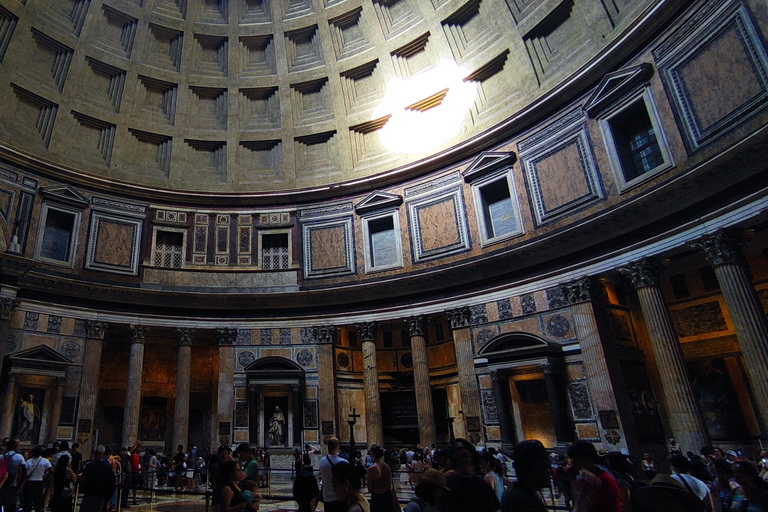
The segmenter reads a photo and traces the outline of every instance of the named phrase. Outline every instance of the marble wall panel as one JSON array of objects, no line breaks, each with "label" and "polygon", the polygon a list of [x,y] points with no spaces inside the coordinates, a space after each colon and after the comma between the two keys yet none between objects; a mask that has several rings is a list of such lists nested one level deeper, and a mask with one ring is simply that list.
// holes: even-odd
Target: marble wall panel
[{"label": "marble wall panel", "polygon": [[141,246],[140,242],[142,229],[142,221],[135,219],[126,219],[98,212],[92,212],[86,263],[86,268],[94,270],[135,275],[138,271],[139,254]]},{"label": "marble wall panel", "polygon": [[453,254],[469,250],[470,242],[467,232],[466,217],[461,190],[457,189],[442,192],[435,196],[429,196],[408,202],[408,208],[414,259],[417,262],[432,258]]},{"label": "marble wall panel", "polygon": [[303,229],[305,256],[304,261],[304,277],[316,277],[328,275],[335,275],[353,273],[355,269],[354,260],[354,242],[352,236],[352,218],[346,218],[313,224],[304,224]]}]

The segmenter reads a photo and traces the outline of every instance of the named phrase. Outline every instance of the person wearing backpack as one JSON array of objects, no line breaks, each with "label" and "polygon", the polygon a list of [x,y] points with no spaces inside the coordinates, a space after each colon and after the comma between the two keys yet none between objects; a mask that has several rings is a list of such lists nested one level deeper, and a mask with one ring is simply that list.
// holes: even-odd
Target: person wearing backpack
[{"label": "person wearing backpack", "polygon": [[335,466],[339,464],[349,464],[349,462],[339,456],[340,444],[339,439],[332,437],[327,440],[328,455],[322,458],[320,464],[320,472],[322,483],[321,493],[324,504],[324,510],[327,512],[346,512],[349,507],[347,502],[339,499],[335,493],[332,483],[332,471]]},{"label": "person wearing backpack", "polygon": [[[24,456],[17,452],[19,441],[16,439],[10,439],[6,445],[6,453],[0,456],[0,480],[6,478],[0,489],[0,506],[4,507],[2,510],[15,512],[17,510],[18,498],[18,479],[19,470],[25,463]],[[5,474],[3,474],[2,468],[5,467]]]},{"label": "person wearing backpack", "polygon": [[47,474],[52,473],[52,467],[51,463],[47,458],[43,457],[43,446],[38,445],[33,450],[32,456],[25,462],[27,478],[22,490],[23,500],[23,512],[30,512],[34,504],[35,512],[44,512],[44,495],[43,482],[44,478]]}]

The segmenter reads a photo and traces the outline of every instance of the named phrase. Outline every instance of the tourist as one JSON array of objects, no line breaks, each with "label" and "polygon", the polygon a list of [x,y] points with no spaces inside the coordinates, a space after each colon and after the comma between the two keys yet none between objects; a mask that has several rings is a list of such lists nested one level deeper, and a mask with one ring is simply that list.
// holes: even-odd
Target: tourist
[{"label": "tourist", "polygon": [[639,484],[631,473],[632,469],[627,456],[618,451],[608,452],[605,458],[606,467],[616,481],[619,488],[620,497],[622,505],[622,510],[627,511],[631,509],[631,494],[633,490],[639,486]]},{"label": "tourist", "polygon": [[745,460],[740,460],[732,464],[733,474],[736,481],[742,488],[747,501],[747,506],[743,506],[740,510],[746,510],[749,512],[768,512],[768,483],[760,477],[759,472],[756,466],[750,462]]},{"label": "tourist", "polygon": [[453,458],[455,465],[455,470],[447,475],[447,486],[451,491],[453,496],[451,510],[458,512],[471,510],[475,512],[492,512],[500,508],[500,503],[494,491],[479,475],[475,470],[475,461],[479,460],[479,456],[471,443],[462,439],[457,439],[454,451]]},{"label": "tourist", "polygon": [[25,462],[26,478],[22,491],[23,499],[23,512],[30,512],[34,503],[35,512],[43,512],[44,508],[44,503],[43,480],[45,475],[52,470],[51,462],[43,456],[43,446],[38,445],[33,449],[32,456]]},{"label": "tourist", "polygon": [[[343,503],[347,512],[370,512],[369,504],[360,492],[362,485],[362,481],[366,474],[365,468],[361,466],[354,466],[348,463],[335,463],[332,467],[332,483],[333,491],[339,502]],[[328,512],[332,512],[341,508],[329,508],[326,502],[324,510]],[[321,474],[323,465],[321,461]],[[329,441],[329,451],[330,449],[330,439]]]},{"label": "tourist", "polygon": [[254,456],[253,451],[248,443],[241,443],[237,448],[237,454],[240,465],[245,474],[247,479],[251,480],[256,483],[258,482],[259,474],[259,470],[258,463]]},{"label": "tourist", "polygon": [[154,490],[156,486],[156,477],[158,462],[154,448],[148,448],[145,453],[145,465],[144,463],[145,471],[143,477],[144,490]]},{"label": "tourist", "polygon": [[256,495],[257,499],[247,499],[253,494],[249,491],[244,491],[240,486],[240,482],[244,480],[246,475],[237,461],[233,460],[225,463],[220,467],[217,484],[219,488],[220,502],[218,508],[219,512],[239,512],[245,509],[251,511],[259,509],[260,496]]},{"label": "tourist", "polygon": [[185,460],[186,458],[183,445],[177,445],[177,452],[174,456],[173,463],[174,491],[184,491],[184,479],[187,465]]},{"label": "tourist", "polygon": [[501,502],[501,512],[546,512],[546,507],[541,496],[541,489],[550,486],[550,471],[549,458],[546,450],[541,442],[537,440],[527,440],[519,443],[515,446],[513,464],[517,478],[504,493]]},{"label": "tourist", "polygon": [[302,456],[298,448],[295,448],[293,455],[293,463],[292,470],[293,468],[292,478],[299,475],[302,471]]},{"label": "tourist", "polygon": [[447,512],[449,509],[449,499],[451,494],[447,486],[446,475],[438,470],[431,469],[426,470],[415,489],[415,495],[405,507],[404,512]]},{"label": "tourist", "polygon": [[186,474],[188,490],[192,494],[195,490],[195,480],[197,473],[198,462],[197,459],[197,447],[189,443],[188,448],[188,452],[186,458]]},{"label": "tourist", "polygon": [[333,469],[340,465],[351,466],[347,461],[338,455],[340,447],[339,439],[332,437],[327,440],[328,454],[320,460],[320,475],[323,485],[321,489],[325,512],[346,512],[348,509],[348,503],[343,499],[339,497],[335,494],[334,486],[331,485]]},{"label": "tourist", "polygon": [[312,474],[298,472],[293,485],[293,496],[298,506],[297,512],[315,512],[318,502],[320,491],[316,478]]},{"label": "tourist", "polygon": [[655,464],[651,457],[649,453],[644,453],[642,463],[643,475],[646,480],[650,482],[656,475],[656,469]]},{"label": "tourist", "polygon": [[43,450],[42,456],[46,458],[51,464],[52,470],[43,476],[43,508],[47,509],[51,500],[53,492],[53,468],[54,466],[52,462],[54,456],[57,452],[52,448],[48,448]]},{"label": "tourist", "polygon": [[83,454],[79,451],[80,444],[76,442],[72,446],[71,452],[72,462],[72,470],[77,474],[81,468],[83,459]]},{"label": "tourist", "polygon": [[303,471],[312,473],[314,471],[313,466],[312,457],[315,453],[319,453],[321,452],[308,444],[305,444],[304,451],[302,457]]},{"label": "tourist", "polygon": [[7,477],[0,490],[0,505],[6,511],[16,512],[18,498],[17,475],[18,469],[26,463],[23,455],[17,452],[19,443],[18,439],[9,439],[6,444],[6,451],[1,457],[9,459],[7,463]]},{"label": "tourist", "polygon": [[679,482],[685,488],[690,492],[696,495],[699,499],[703,501],[707,509],[711,511],[711,506],[707,506],[711,501],[708,496],[709,494],[709,489],[705,483],[699,479],[689,474],[690,470],[690,462],[684,455],[674,455],[669,459],[669,463],[672,470],[672,478]]},{"label": "tourist", "polygon": [[102,445],[98,445],[94,452],[94,459],[86,465],[82,472],[80,489],[83,495],[83,498],[79,510],[81,512],[101,512],[105,504],[110,500],[114,493],[115,489],[115,478],[109,464],[105,458],[105,447]]},{"label": "tourist", "polygon": [[77,476],[72,468],[74,457],[72,458],[60,458],[53,472],[53,492],[51,500],[51,512],[73,512],[74,504],[75,491],[74,486],[77,481]]},{"label": "tourist", "polygon": [[485,482],[488,483],[495,493],[500,503],[505,489],[505,485],[510,482],[501,475],[502,471],[499,466],[502,464],[489,452],[482,452],[480,466],[483,473]]},{"label": "tourist", "polygon": [[579,512],[621,512],[621,503],[619,489],[615,479],[598,465],[598,457],[594,445],[588,441],[578,440],[569,447],[568,454],[572,461],[572,473],[574,497],[574,509]]},{"label": "tourist", "polygon": [[370,503],[371,512],[390,512],[400,509],[389,466],[383,462],[384,452],[380,445],[374,443],[369,450],[372,462],[371,466],[367,468],[366,479],[366,485],[368,490],[371,494]]},{"label": "tourist", "polygon": [[704,512],[704,503],[694,494],[686,490],[679,481],[668,475],[659,474],[652,480],[651,485],[638,488],[632,494],[632,512]]}]

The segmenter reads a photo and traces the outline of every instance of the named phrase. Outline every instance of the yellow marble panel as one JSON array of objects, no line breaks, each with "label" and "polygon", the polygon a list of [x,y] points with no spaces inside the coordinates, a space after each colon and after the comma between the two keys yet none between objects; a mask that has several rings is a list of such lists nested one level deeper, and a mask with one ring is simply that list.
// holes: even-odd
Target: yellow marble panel
[{"label": "yellow marble panel", "polygon": [[500,319],[499,315],[497,302],[494,301],[486,304],[486,311],[488,322],[495,322]]},{"label": "yellow marble panel", "polygon": [[245,388],[236,388],[235,391],[235,398],[238,399],[247,399],[247,389]]},{"label": "yellow marble panel", "polygon": [[40,313],[38,318],[37,329],[38,332],[47,332],[48,323],[50,315]]},{"label": "yellow marble panel", "polygon": [[592,423],[586,424],[576,424],[577,435],[579,439],[594,439],[599,438],[596,425]]},{"label": "yellow marble panel", "polygon": [[345,247],[345,230],[343,225],[318,228],[314,228],[310,230],[311,263],[311,269],[316,270],[342,268],[347,266]]},{"label": "yellow marble panel", "polygon": [[585,171],[579,151],[577,139],[562,147],[554,153],[536,163],[536,171],[541,192],[541,199],[547,212],[556,208],[591,194],[591,192],[585,179]]},{"label": "yellow marble panel", "polygon": [[488,389],[492,388],[492,380],[490,375],[480,375],[478,378],[481,390],[482,389]]},{"label": "yellow marble panel", "polygon": [[234,438],[236,443],[247,442],[249,441],[249,431],[245,430],[246,431],[240,430],[236,430],[234,433]]},{"label": "yellow marble panel", "polygon": [[25,334],[22,341],[22,346],[21,350],[24,350],[42,345],[46,345],[55,351],[56,349],[58,338],[50,336],[41,336],[37,335]]},{"label": "yellow marble panel", "polygon": [[422,248],[424,252],[428,252],[457,244],[461,241],[458,225],[459,220],[456,217],[453,197],[448,197],[443,201],[427,206],[418,208],[418,215]]},{"label": "yellow marble panel", "polygon": [[94,261],[96,263],[128,268],[131,266],[133,250],[133,239],[136,226],[132,224],[126,224],[112,221],[107,218],[101,218],[98,224],[97,240]]},{"label": "yellow marble panel", "polygon": [[73,335],[75,321],[73,318],[63,317],[60,328],[60,333],[63,335]]},{"label": "yellow marble panel", "polygon": [[582,364],[568,364],[566,367],[566,374],[568,380],[573,380],[585,378],[584,368]]},{"label": "yellow marble panel", "polygon": [[304,431],[303,429],[304,440],[306,443],[317,444],[319,439],[318,436],[318,431],[316,430],[311,430],[305,429]]},{"label": "yellow marble panel", "polygon": [[520,296],[515,296],[510,299],[511,310],[514,317],[522,316],[522,309],[521,300]]},{"label": "yellow marble panel", "polygon": [[534,302],[536,306],[536,311],[547,311],[549,308],[549,302],[547,298],[546,292],[542,290],[533,293]]},{"label": "yellow marble panel", "polygon": [[308,399],[312,399],[317,398],[317,388],[313,386],[310,386],[305,388],[305,397]]},{"label": "yellow marble panel", "polygon": [[73,440],[74,428],[72,427],[57,427],[57,439],[62,440],[66,439]]},{"label": "yellow marble panel", "polygon": [[268,357],[280,357],[288,359],[291,359],[292,354],[290,348],[263,348],[260,352],[259,357],[263,358]]},{"label": "yellow marble panel", "polygon": [[499,440],[501,439],[500,432],[500,427],[496,425],[489,425],[485,427],[487,436],[489,440]]},{"label": "yellow marble panel", "polygon": [[537,317],[531,317],[533,318],[528,318],[515,322],[503,324],[500,327],[502,333],[519,332],[524,332],[539,335],[541,335],[541,326]]}]

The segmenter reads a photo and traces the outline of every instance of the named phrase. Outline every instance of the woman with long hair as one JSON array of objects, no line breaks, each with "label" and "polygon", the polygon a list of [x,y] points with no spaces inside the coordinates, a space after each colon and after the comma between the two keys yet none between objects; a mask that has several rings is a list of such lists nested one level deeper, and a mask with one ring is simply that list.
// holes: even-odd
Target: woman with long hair
[{"label": "woman with long hair", "polygon": [[297,502],[298,508],[297,512],[315,512],[318,502],[318,498],[320,494],[320,490],[315,476],[311,474],[299,472],[294,480],[293,491],[294,500]]},{"label": "woman with long hair", "polygon": [[261,498],[258,494],[254,495],[251,491],[246,490],[241,487],[241,482],[246,476],[238,461],[231,460],[223,464],[219,471],[217,484],[219,488],[220,503],[219,508],[219,512],[238,512],[244,509],[251,511],[255,511],[259,510],[259,502]]},{"label": "woman with long hair", "polygon": [[59,458],[54,470],[53,487],[53,492],[51,500],[51,512],[72,512],[74,504],[75,491],[74,487],[77,481],[77,476],[71,468],[71,457],[63,456]]},{"label": "woman with long hair", "polygon": [[400,506],[395,504],[397,504],[397,496],[395,491],[391,473],[389,466],[382,460],[384,456],[384,451],[379,444],[373,444],[369,450],[373,464],[367,469],[366,480],[367,489],[371,494],[370,508],[372,512],[391,512]]},{"label": "woman with long hair", "polygon": [[348,512],[371,512],[367,501],[360,492],[362,485],[363,479],[366,475],[365,467],[339,463],[334,466],[332,472],[333,477],[332,482],[334,492],[340,501],[346,501],[349,507]]},{"label": "woman with long hair", "polygon": [[481,456],[481,469],[484,474],[483,480],[491,486],[500,502],[505,489],[505,485],[509,481],[501,475],[498,467],[500,464],[498,460],[489,452],[483,452]]}]

